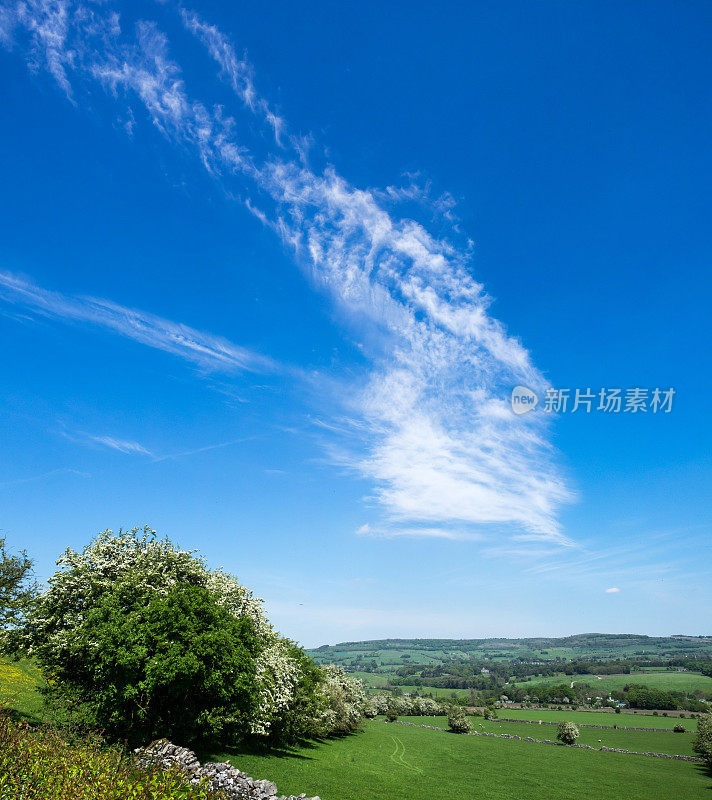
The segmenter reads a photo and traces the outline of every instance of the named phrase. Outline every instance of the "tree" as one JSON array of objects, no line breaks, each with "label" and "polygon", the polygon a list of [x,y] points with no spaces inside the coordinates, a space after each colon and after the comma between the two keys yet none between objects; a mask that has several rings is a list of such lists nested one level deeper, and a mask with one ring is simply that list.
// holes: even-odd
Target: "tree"
[{"label": "tree", "polygon": [[36,594],[36,584],[31,580],[32,568],[33,564],[24,550],[15,555],[9,554],[6,548],[6,538],[0,538],[0,642],[7,653],[15,649],[16,644],[14,640],[15,630],[23,625],[31,603]]},{"label": "tree", "polygon": [[[355,697],[364,688],[350,676],[342,678],[316,666],[292,642],[279,636],[265,618],[261,601],[224,570],[210,570],[196,552],[180,550],[167,539],[157,540],[154,532],[148,529],[101,533],[80,553],[68,549],[58,561],[59,568],[15,632],[16,647],[39,662],[55,694],[84,704],[94,718],[117,735],[146,735],[157,726],[156,720],[184,731],[184,737],[198,736],[198,729],[187,730],[187,721],[170,702],[193,680],[200,706],[187,706],[202,731],[223,736],[245,734],[268,736],[275,727],[275,736],[286,739],[303,734],[307,717],[311,720],[308,734],[324,736],[343,731],[360,718],[361,704]],[[208,681],[211,670],[225,681],[224,690]],[[152,658],[161,666],[164,678],[147,662]],[[227,632],[234,643],[223,647]],[[169,616],[162,624],[157,609]]]},{"label": "tree", "polygon": [[572,722],[563,721],[558,725],[556,739],[566,745],[573,745],[579,737],[579,728]]},{"label": "tree", "polygon": [[448,713],[448,724],[450,731],[457,733],[468,733],[470,730],[470,723],[464,709],[460,706],[452,706]]},{"label": "tree", "polygon": [[146,604],[136,590],[136,578],[130,577],[117,583],[113,592],[106,593],[98,604],[87,612],[86,621],[72,643],[71,654],[63,663],[55,663],[52,678],[58,692],[67,692],[90,708],[96,725],[115,738],[126,738],[135,745],[162,736],[185,742],[231,740],[246,735],[259,702],[255,660],[259,650],[251,621],[231,615],[207,588],[176,583],[165,595],[155,593]]},{"label": "tree", "polygon": [[708,766],[712,768],[712,713],[708,713],[698,719],[697,729],[697,733],[693,743],[693,749],[700,757],[704,759]]}]

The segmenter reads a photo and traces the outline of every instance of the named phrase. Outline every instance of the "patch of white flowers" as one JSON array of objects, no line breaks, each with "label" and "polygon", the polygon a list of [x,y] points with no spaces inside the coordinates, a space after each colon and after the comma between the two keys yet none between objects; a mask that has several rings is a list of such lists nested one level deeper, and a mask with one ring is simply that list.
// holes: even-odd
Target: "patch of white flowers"
[{"label": "patch of white flowers", "polygon": [[[75,633],[82,623],[86,612],[121,578],[129,578],[134,581],[137,592],[167,594],[176,583],[184,583],[209,588],[221,605],[238,618],[248,618],[260,643],[259,653],[256,659],[256,671],[259,689],[259,709],[252,723],[252,733],[267,734],[274,719],[291,701],[300,676],[300,666],[289,654],[289,643],[276,632],[265,616],[262,601],[223,569],[210,570],[196,551],[181,550],[167,539],[157,539],[154,530],[144,527],[116,533],[106,529],[80,552],[68,548],[57,562],[59,569],[49,581],[49,587],[40,597],[30,626],[17,632],[23,650],[31,655],[40,641],[43,651],[52,650],[64,661],[78,645]],[[324,668],[328,680],[319,688],[352,720],[355,713],[360,714],[365,703],[362,686],[344,673]],[[339,729],[338,714],[329,708],[333,718],[320,720],[325,734]]]},{"label": "patch of white flowers", "polygon": [[322,699],[321,709],[317,723],[317,729],[324,735],[351,731],[355,729],[364,715],[364,710],[367,703],[367,696],[362,682],[345,672],[341,667],[334,665],[321,666],[327,680],[318,688]]},{"label": "patch of white flowers", "polygon": [[378,693],[369,698],[364,709],[365,716],[370,717],[392,713],[399,715],[435,716],[445,714],[444,709],[438,702],[431,698],[396,696],[384,693]]}]

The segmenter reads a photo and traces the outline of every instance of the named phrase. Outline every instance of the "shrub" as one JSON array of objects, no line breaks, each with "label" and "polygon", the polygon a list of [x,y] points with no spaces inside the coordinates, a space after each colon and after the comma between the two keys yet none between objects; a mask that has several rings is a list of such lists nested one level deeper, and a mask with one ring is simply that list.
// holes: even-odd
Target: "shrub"
[{"label": "shrub", "polygon": [[678,723],[674,725],[673,730],[675,732],[686,732],[684,725]]},{"label": "shrub", "polygon": [[619,714],[621,714],[621,709],[620,707],[616,707],[614,710],[614,713]]},{"label": "shrub", "polygon": [[398,720],[398,716],[397,712],[393,709],[389,709],[386,714],[386,718],[388,722],[395,722]]},{"label": "shrub", "polygon": [[450,731],[457,733],[468,733],[470,730],[470,723],[463,708],[458,706],[453,706],[449,711],[447,718]]},{"label": "shrub", "polygon": [[316,688],[316,704],[311,736],[324,736],[341,735],[355,731],[361,724],[367,700],[365,689],[360,681],[346,673],[343,668],[333,665],[327,665],[321,668],[323,678]]},{"label": "shrub", "polygon": [[116,747],[108,747],[94,734],[69,742],[56,730],[49,728],[34,729],[13,720],[6,711],[0,715],[0,797],[27,800],[159,800],[218,800],[222,795],[210,792],[205,787],[188,785],[177,773],[169,771],[137,771],[133,759]]},{"label": "shrub", "polygon": [[498,712],[494,706],[488,706],[483,710],[483,714],[484,719],[489,720],[496,719],[498,716]]},{"label": "shrub", "polygon": [[135,745],[162,735],[185,742],[223,738],[230,740],[249,733],[250,720],[256,713],[259,700],[255,661],[258,647],[251,620],[233,617],[206,588],[177,583],[164,595],[153,595],[146,604],[131,578],[117,582],[86,615],[84,623],[62,662],[53,664],[54,694],[69,694],[90,708],[94,723],[114,738],[126,738]]},{"label": "shrub", "polygon": [[579,728],[572,722],[568,722],[564,721],[558,724],[556,739],[566,745],[573,745],[579,737]]},{"label": "shrub", "polygon": [[698,717],[697,729],[697,733],[693,743],[693,750],[701,757],[705,760],[708,766],[712,767],[712,714],[709,713],[702,716]]},{"label": "shrub", "polygon": [[228,738],[250,734],[287,740],[300,735],[325,736],[351,729],[358,723],[365,697],[361,683],[325,668],[320,670],[297,646],[277,634],[266,619],[260,602],[228,572],[210,569],[195,552],[184,551],[147,529],[102,533],[79,553],[68,549],[58,561],[59,568],[25,620],[8,633],[8,647],[36,659],[47,676],[51,695],[112,735],[144,740],[154,735],[173,736],[188,744],[204,731],[228,744]]}]

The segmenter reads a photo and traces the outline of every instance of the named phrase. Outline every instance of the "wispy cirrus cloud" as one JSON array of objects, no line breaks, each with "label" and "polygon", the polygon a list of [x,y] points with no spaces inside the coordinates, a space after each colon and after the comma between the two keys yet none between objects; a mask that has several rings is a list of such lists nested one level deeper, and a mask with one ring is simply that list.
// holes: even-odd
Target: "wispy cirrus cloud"
[{"label": "wispy cirrus cloud", "polygon": [[240,371],[261,372],[274,372],[278,366],[270,359],[225,339],[149,313],[125,307],[106,300],[91,297],[69,296],[42,288],[23,278],[8,272],[0,272],[0,300],[40,316],[64,321],[85,323],[109,330],[126,338],[179,357],[204,371],[236,372]]},{"label": "wispy cirrus cloud", "polygon": [[128,455],[145,456],[155,462],[178,459],[200,454],[233,446],[246,442],[250,439],[245,437],[166,454],[161,454],[154,452],[135,440],[130,440],[107,434],[98,435],[80,431],[73,433],[63,433],[66,437],[74,441],[91,446],[101,446]]},{"label": "wispy cirrus cloud", "polygon": [[152,456],[152,453],[139,443],[134,441],[119,439],[113,436],[105,435],[99,436],[86,434],[87,440],[99,445],[112,449],[125,454],[134,455],[141,455]]},{"label": "wispy cirrus cloud", "polygon": [[[331,298],[348,329],[361,340],[370,367],[367,377],[349,389],[343,408],[348,430],[339,448],[341,464],[363,476],[374,486],[368,502],[381,513],[378,527],[409,532],[432,530],[455,539],[481,525],[504,528],[521,539],[565,543],[556,510],[572,496],[557,465],[542,415],[513,416],[505,405],[511,386],[521,383],[541,392],[546,383],[525,349],[490,313],[488,295],[472,276],[471,243],[459,236],[447,194],[428,204],[452,224],[450,239],[433,236],[422,223],[397,215],[397,203],[416,200],[428,203],[427,192],[413,184],[400,191],[358,189],[329,166],[310,168],[303,140],[290,135],[286,123],[257,92],[250,63],[238,57],[228,37],[194,13],[178,9],[181,28],[201,42],[240,101],[230,116],[225,108],[189,94],[180,63],[172,56],[168,36],[152,21],[140,20],[126,27],[110,3],[98,5],[62,0],[32,0],[5,4],[1,23],[3,40],[23,52],[32,70],[46,69],[75,103],[84,85],[100,83],[133,119],[140,110],[167,139],[193,151],[201,164],[228,189],[236,182],[247,209],[281,238],[317,288]],[[255,356],[191,330],[184,343],[182,332],[151,320],[127,326],[124,314],[105,303],[95,312],[95,301],[83,300],[65,315],[92,321],[96,312],[106,327],[137,329],[131,337],[212,366],[222,361],[243,369],[254,363]],[[270,131],[270,142],[257,138],[236,117],[246,113],[257,117]]]}]

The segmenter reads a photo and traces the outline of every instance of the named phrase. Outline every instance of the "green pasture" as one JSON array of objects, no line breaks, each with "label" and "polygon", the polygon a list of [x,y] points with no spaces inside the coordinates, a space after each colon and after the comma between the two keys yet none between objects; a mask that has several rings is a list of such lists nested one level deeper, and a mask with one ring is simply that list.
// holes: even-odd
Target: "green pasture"
[{"label": "green pasture", "polygon": [[569,685],[572,681],[576,684],[589,684],[593,690],[599,694],[616,690],[621,690],[625,686],[632,683],[644,685],[666,691],[693,692],[699,690],[705,693],[712,693],[712,678],[696,672],[659,671],[657,672],[635,672],[623,675],[607,675],[597,676],[593,674],[587,674],[570,676],[562,673],[554,676],[538,677],[532,676],[530,681],[517,682],[516,685],[525,689],[529,685],[555,685],[563,683]]},{"label": "green pasture", "polygon": [[500,717],[524,720],[559,722],[565,720],[571,721],[577,724],[616,726],[620,728],[629,727],[645,727],[663,729],[671,729],[678,723],[683,725],[689,731],[696,730],[697,720],[685,718],[654,716],[649,712],[642,711],[635,713],[626,711],[618,715],[612,712],[578,711],[551,709],[517,709],[505,707],[499,710]]},{"label": "green pasture", "polygon": [[[695,756],[692,747],[694,733],[646,732],[622,729],[608,730],[580,728],[579,744],[585,744],[594,747],[605,747],[625,749],[637,752],[653,752],[677,755]],[[547,724],[536,725],[498,720],[487,720],[477,717],[470,717],[472,731],[505,734],[549,740],[556,740],[556,726]],[[403,716],[401,721],[447,728],[447,717],[417,717]],[[696,730],[696,725],[689,725],[691,731]]]},{"label": "green pasture", "polygon": [[267,778],[276,782],[279,793],[317,795],[324,800],[450,800],[569,800],[573,797],[584,797],[588,800],[648,800],[653,797],[674,796],[694,800],[712,797],[712,776],[695,763],[552,746],[514,740],[464,736],[374,721],[367,723],[364,732],[341,739],[270,754],[236,750],[212,755],[217,760],[228,760],[255,778]]}]

